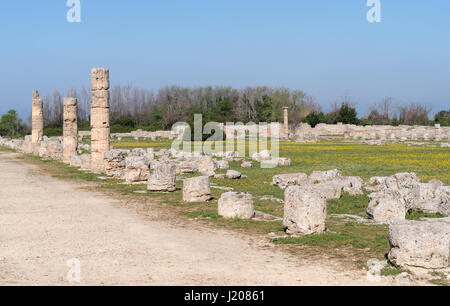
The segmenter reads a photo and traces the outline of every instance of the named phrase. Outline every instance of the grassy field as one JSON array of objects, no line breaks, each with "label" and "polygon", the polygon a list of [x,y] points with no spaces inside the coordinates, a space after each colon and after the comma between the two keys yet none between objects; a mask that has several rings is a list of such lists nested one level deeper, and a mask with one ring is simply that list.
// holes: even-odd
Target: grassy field
[{"label": "grassy field", "polygon": [[[308,144],[286,142],[280,144],[280,156],[292,158],[292,166],[272,169],[261,169],[256,161],[253,168],[241,168],[239,163],[230,163],[231,169],[237,170],[248,177],[240,180],[226,180],[212,179],[211,184],[224,187],[232,187],[235,191],[252,193],[256,209],[279,217],[283,217],[283,204],[274,201],[260,200],[264,196],[272,196],[284,200],[284,192],[280,188],[271,185],[272,177],[277,174],[302,172],[308,174],[315,170],[339,169],[347,176],[359,176],[366,180],[373,176],[386,176],[401,172],[414,172],[426,182],[432,179],[442,180],[447,186],[450,182],[450,148],[409,147],[405,144],[388,144],[381,146],[369,146],[365,144],[336,142]],[[348,263],[363,267],[369,258],[383,259],[390,250],[387,235],[387,226],[360,224],[331,216],[335,214],[351,214],[365,217],[368,201],[368,194],[355,197],[345,194],[341,199],[328,202],[327,234],[296,238],[284,237],[272,239],[274,244],[296,254],[315,256],[337,257]],[[208,226],[226,228],[249,234],[283,236],[283,228],[280,221],[272,222],[232,220],[226,220],[217,215],[217,200],[224,191],[212,188],[213,200],[207,203],[182,203],[182,182],[178,182],[177,191],[170,194],[135,193],[135,191],[146,191],[146,185],[123,185],[114,180],[99,180],[96,175],[84,173],[56,162],[42,161],[35,157],[25,156],[25,159],[39,163],[56,177],[67,179],[79,179],[97,182],[99,190],[112,191],[130,197],[143,203],[151,201],[160,203],[164,208],[184,219],[202,223]],[[136,141],[131,138],[111,143],[116,148],[127,149],[152,147],[156,150],[171,148],[171,141]],[[408,215],[409,219],[418,219],[423,216],[438,217],[415,212]]]},{"label": "grassy field", "polygon": [[[271,201],[264,201],[259,198],[266,196],[273,196],[280,199],[284,199],[284,191],[277,187],[271,185],[273,176],[278,174],[303,172],[309,175],[315,170],[322,170],[339,169],[347,176],[359,176],[366,180],[374,176],[387,176],[402,172],[414,172],[426,182],[432,179],[440,179],[446,184],[450,184],[450,149],[446,148],[410,147],[401,143],[378,146],[371,146],[359,143],[345,143],[341,142],[304,144],[283,141],[280,145],[280,157],[291,157],[292,165],[288,167],[280,167],[273,169],[261,169],[256,161],[253,168],[241,168],[239,163],[230,163],[231,169],[237,170],[248,177],[240,180],[224,180],[212,179],[212,183],[225,187],[231,187],[240,192],[250,192],[254,197],[256,209],[281,217],[283,216],[283,204]],[[331,217],[332,214],[352,214],[365,217],[368,204],[368,195],[353,197],[345,193],[340,200],[333,200],[328,202],[328,212],[330,216],[327,221],[328,233],[324,235],[316,235],[300,238],[280,238],[273,241],[277,244],[306,245],[316,249],[341,250],[334,255],[349,251],[358,254],[359,261],[363,262],[370,257],[383,258],[389,251],[386,226],[365,225],[349,222]],[[216,223],[225,223],[216,215],[215,200],[209,206],[200,203],[197,211],[189,204],[190,216],[211,220]],[[133,141],[128,141],[112,143],[115,148],[131,149],[137,147],[170,148],[171,142]],[[280,234],[281,223],[273,227],[262,227],[259,223],[253,226],[262,228],[261,232],[274,231]],[[408,215],[408,218],[417,220],[421,217],[439,217],[415,212]],[[214,191],[216,200],[224,191]],[[231,223],[239,223],[235,220]]]}]

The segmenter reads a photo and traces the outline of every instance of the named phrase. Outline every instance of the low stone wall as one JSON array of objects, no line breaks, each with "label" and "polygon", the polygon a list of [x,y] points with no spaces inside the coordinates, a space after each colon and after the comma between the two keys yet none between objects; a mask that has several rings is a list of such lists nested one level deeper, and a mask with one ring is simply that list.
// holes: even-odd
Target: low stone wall
[{"label": "low stone wall", "polygon": [[373,140],[377,139],[386,140],[396,140],[400,141],[417,140],[434,140],[439,141],[446,140],[450,140],[450,127],[441,127],[440,125],[432,126],[362,126],[338,124],[336,125],[320,124],[313,128],[308,124],[301,124],[295,131],[295,138],[299,141],[317,140],[320,136],[342,136],[346,139],[361,140]]},{"label": "low stone wall", "polygon": [[221,125],[224,132],[227,138],[245,138],[246,132],[252,135],[258,135],[269,138],[273,137],[277,138],[284,139],[288,138],[286,133],[286,129],[282,123],[268,123],[270,124],[236,125]]}]

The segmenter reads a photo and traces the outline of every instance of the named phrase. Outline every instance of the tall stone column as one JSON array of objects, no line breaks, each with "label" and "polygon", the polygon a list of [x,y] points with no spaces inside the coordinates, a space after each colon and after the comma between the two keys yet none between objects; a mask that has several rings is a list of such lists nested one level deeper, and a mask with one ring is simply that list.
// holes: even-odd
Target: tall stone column
[{"label": "tall stone column", "polygon": [[33,91],[32,94],[32,143],[35,144],[39,144],[43,139],[44,126],[43,111],[43,101],[39,96],[39,95],[38,91]]},{"label": "tall stone column", "polygon": [[94,68],[91,72],[92,101],[91,110],[91,170],[95,173],[101,173],[105,172],[104,154],[110,150],[110,118],[109,89],[110,85],[109,78],[109,69],[101,68]]},{"label": "tall stone column", "polygon": [[285,138],[289,138],[289,116],[288,112],[289,108],[288,107],[284,107],[284,132]]},{"label": "tall stone column", "polygon": [[64,98],[64,111],[63,134],[63,162],[70,165],[70,157],[77,154],[78,142],[78,123],[77,119],[78,107],[77,99],[73,98]]}]

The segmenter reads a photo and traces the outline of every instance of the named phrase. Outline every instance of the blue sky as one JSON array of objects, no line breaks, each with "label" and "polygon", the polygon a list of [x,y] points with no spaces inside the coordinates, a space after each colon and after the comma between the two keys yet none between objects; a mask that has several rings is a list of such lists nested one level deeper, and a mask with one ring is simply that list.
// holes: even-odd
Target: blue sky
[{"label": "blue sky", "polygon": [[17,109],[24,119],[30,114],[31,90],[38,89],[43,96],[57,89],[63,92],[73,87],[89,86],[89,73],[91,67],[110,67],[112,85],[131,83],[136,86],[154,89],[167,85],[195,86],[225,85],[239,88],[258,85],[281,86],[302,90],[314,96],[325,109],[333,102],[346,93],[356,102],[359,113],[363,116],[372,104],[389,95],[398,103],[419,102],[428,104],[436,111],[450,108],[450,0],[421,1],[415,0],[382,0],[382,23],[368,23],[366,19],[366,0],[166,0],[162,1],[144,0],[81,0],[82,23],[67,23],[66,18],[66,0],[6,1],[0,2],[0,114],[12,108]]}]

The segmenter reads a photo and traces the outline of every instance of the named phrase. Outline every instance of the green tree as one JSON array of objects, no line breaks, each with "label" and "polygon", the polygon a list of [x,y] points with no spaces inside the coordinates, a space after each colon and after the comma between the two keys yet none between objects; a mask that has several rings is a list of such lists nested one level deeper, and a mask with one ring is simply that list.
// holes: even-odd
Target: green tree
[{"label": "green tree", "polygon": [[355,108],[350,106],[349,104],[343,103],[339,111],[339,113],[337,117],[337,121],[346,124],[358,124],[358,122],[357,113]]},{"label": "green tree", "polygon": [[10,110],[0,118],[0,132],[2,136],[6,136],[15,137],[20,133],[22,124],[21,120],[18,116],[16,111],[14,110]]},{"label": "green tree", "polygon": [[444,111],[441,111],[435,115],[435,123],[440,124],[442,125],[440,126],[450,126],[450,110],[448,111],[442,110]]},{"label": "green tree", "polygon": [[257,100],[255,105],[257,116],[258,121],[261,122],[270,122],[271,120],[272,115],[273,111],[273,106],[272,99],[269,95],[264,95],[262,98],[262,102],[261,100]]},{"label": "green tree", "polygon": [[312,112],[305,118],[304,122],[308,123],[310,126],[314,128],[316,126],[321,123],[326,123],[327,121],[327,120],[323,112],[318,113],[316,112]]}]

